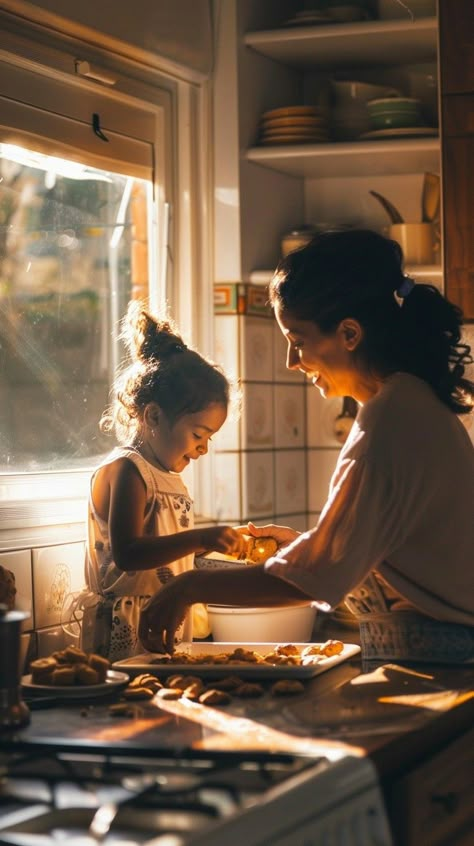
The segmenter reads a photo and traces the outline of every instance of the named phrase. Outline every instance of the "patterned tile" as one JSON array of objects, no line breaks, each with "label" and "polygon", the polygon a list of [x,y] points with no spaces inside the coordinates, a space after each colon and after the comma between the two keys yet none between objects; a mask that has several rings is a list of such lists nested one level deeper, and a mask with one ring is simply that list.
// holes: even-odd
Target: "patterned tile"
[{"label": "patterned tile", "polygon": [[267,518],[274,514],[275,510],[274,491],[273,451],[259,451],[242,453],[242,473],[243,487],[242,491],[243,511],[242,517],[244,521],[257,519],[261,517]]},{"label": "patterned tile", "polygon": [[306,411],[305,406],[306,394],[305,385],[274,385],[274,444],[276,448],[305,447],[305,421]]},{"label": "patterned tile", "polygon": [[35,623],[36,628],[50,627],[61,624],[61,614],[64,601],[69,593],[80,590],[84,583],[84,542],[49,547],[33,549],[33,588]]},{"label": "patterned tile", "polygon": [[242,391],[243,396],[241,425],[242,437],[242,448],[247,449],[258,449],[271,448],[274,443],[273,398],[273,386],[270,384],[248,383],[243,384]]},{"label": "patterned tile", "polygon": [[275,453],[275,465],[276,513],[300,513],[306,510],[306,449],[288,451],[280,450]]},{"label": "patterned tile", "polygon": [[217,453],[214,458],[215,474],[215,516],[218,522],[225,523],[237,523],[241,522],[242,507],[241,503],[242,489],[240,466],[240,451],[231,453]]}]

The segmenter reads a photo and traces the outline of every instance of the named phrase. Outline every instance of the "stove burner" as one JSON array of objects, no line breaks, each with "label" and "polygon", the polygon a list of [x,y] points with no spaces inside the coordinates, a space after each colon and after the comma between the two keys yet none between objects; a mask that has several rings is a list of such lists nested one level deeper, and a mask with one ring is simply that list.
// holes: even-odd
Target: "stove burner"
[{"label": "stove burner", "polygon": [[[3,763],[0,784],[0,843],[21,846],[50,846],[64,843],[70,846],[87,846],[99,842],[107,846],[122,844],[129,846],[189,846],[198,832],[205,833],[217,823],[228,820],[257,804],[268,790],[317,765],[315,759],[283,754],[195,753],[175,758],[157,753],[152,758],[126,754],[85,754],[70,751],[51,754],[45,747],[22,753],[11,753]],[[326,765],[326,759],[321,759],[321,767]]]}]

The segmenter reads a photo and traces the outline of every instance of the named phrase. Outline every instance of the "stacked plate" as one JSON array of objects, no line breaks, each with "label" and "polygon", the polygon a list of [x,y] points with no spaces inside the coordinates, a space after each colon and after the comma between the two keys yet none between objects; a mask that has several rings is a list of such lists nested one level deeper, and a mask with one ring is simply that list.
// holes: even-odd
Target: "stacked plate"
[{"label": "stacked plate", "polygon": [[329,139],[327,119],[324,110],[315,106],[288,106],[264,112],[261,119],[259,140],[261,144],[266,145],[313,143],[326,143]]}]

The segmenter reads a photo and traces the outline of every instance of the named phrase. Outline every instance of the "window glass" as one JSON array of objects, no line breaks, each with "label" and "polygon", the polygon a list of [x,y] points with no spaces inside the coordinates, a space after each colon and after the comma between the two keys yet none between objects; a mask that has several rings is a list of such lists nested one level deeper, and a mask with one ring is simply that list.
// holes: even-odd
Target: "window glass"
[{"label": "window glass", "polygon": [[152,207],[152,182],[46,154],[29,147],[0,143],[0,433],[0,473],[39,472],[90,468],[111,446],[110,439],[102,435],[97,424],[106,405],[113,376],[123,354],[119,338],[120,320],[130,299],[149,297],[148,233]]}]

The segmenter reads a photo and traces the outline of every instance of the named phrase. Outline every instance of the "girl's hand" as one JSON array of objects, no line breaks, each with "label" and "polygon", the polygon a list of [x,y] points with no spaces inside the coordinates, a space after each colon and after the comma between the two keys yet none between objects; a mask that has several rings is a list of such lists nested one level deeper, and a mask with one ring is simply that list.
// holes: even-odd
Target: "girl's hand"
[{"label": "girl's hand", "polygon": [[237,558],[245,557],[246,549],[246,544],[244,536],[232,527],[228,526],[214,526],[201,530],[200,535],[203,550],[219,552]]},{"label": "girl's hand", "polygon": [[160,588],[158,592],[147,601],[141,609],[138,632],[138,636],[141,643],[147,651],[172,654],[174,650],[176,632],[183,620],[191,603],[184,598],[184,587],[186,573],[172,579]]},{"label": "girl's hand", "polygon": [[236,527],[236,531],[244,535],[255,537],[270,537],[274,539],[280,548],[288,545],[296,539],[300,533],[290,527],[287,527],[269,524],[259,527],[255,526],[251,521],[245,526]]}]

